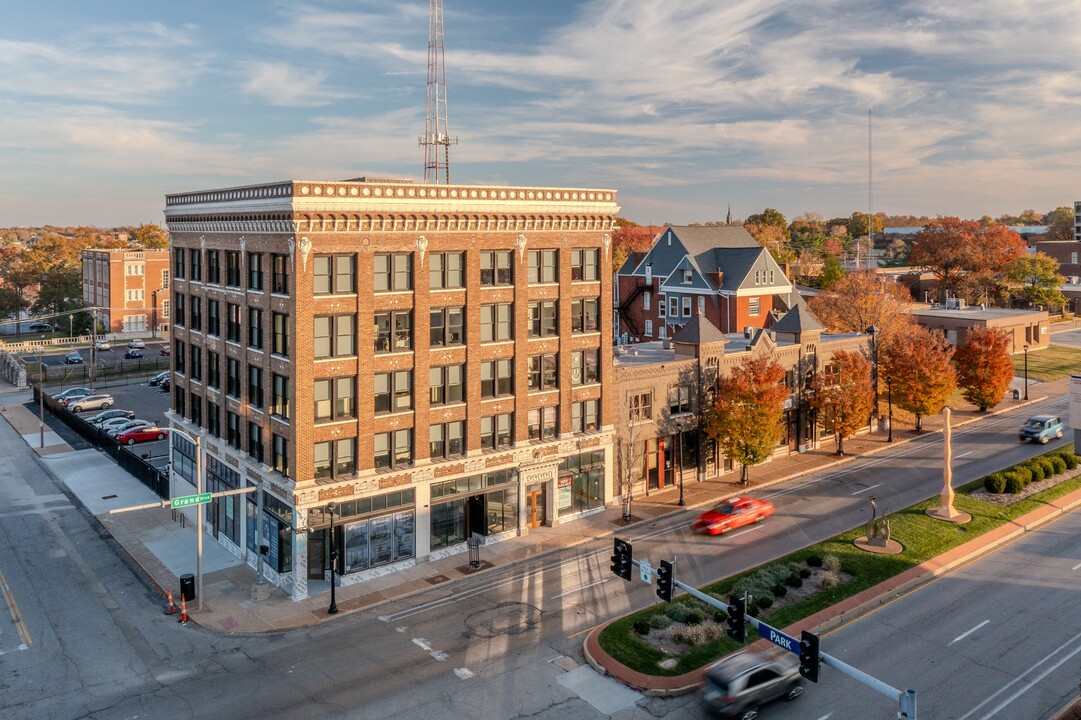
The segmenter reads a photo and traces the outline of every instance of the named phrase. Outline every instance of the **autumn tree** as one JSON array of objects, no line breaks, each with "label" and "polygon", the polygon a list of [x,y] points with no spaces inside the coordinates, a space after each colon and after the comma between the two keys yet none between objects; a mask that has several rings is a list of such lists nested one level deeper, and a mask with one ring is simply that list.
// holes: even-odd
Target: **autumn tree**
[{"label": "autumn tree", "polygon": [[788,223],[783,214],[773,208],[766,208],[760,213],[753,214],[747,217],[744,222],[745,225],[771,225],[777,227],[783,232],[787,233],[788,227]]},{"label": "autumn tree", "polygon": [[145,223],[135,228],[132,233],[135,240],[141,247],[148,249],[167,249],[169,246],[169,234],[165,229],[155,224]]},{"label": "autumn tree", "polygon": [[648,252],[652,244],[653,237],[659,232],[659,228],[652,226],[640,226],[636,223],[618,217],[617,222],[629,223],[625,225],[617,224],[612,234],[612,266],[613,272],[618,272],[631,254]]},{"label": "autumn tree", "polygon": [[749,467],[762,462],[770,456],[780,441],[783,431],[781,423],[784,402],[790,393],[784,384],[785,373],[782,367],[770,357],[762,356],[756,358],[746,358],[732,369],[730,374],[719,379],[712,412],[707,414],[707,434],[719,444],[725,455],[741,464],[741,485],[749,482]]},{"label": "autumn tree", "polygon": [[860,352],[838,351],[830,363],[816,374],[811,386],[812,390],[811,405],[827,432],[832,432],[835,436],[838,456],[843,456],[843,439],[853,436],[859,429],[867,424],[873,408],[873,395],[870,363]]},{"label": "autumn tree", "polygon": [[1074,208],[1067,206],[1062,206],[1050,212],[1045,216],[1044,221],[1048,228],[1046,236],[1046,240],[1051,241],[1070,241],[1074,240]]},{"label": "autumn tree", "polygon": [[953,356],[958,384],[966,400],[975,405],[983,412],[999,403],[1003,397],[1014,376],[1014,369],[1009,350],[1009,337],[1006,332],[996,328],[976,327],[969,332],[966,342],[955,349]]},{"label": "autumn tree", "polygon": [[944,297],[981,294],[986,297],[992,290],[996,282],[1005,282],[1004,270],[1025,251],[1025,244],[1018,234],[1001,224],[984,225],[977,221],[963,221],[955,217],[942,217],[931,222],[916,235],[909,254],[910,262],[913,266],[924,268],[933,273],[939,284]]},{"label": "autumn tree", "polygon": [[871,220],[868,224],[868,213],[854,212],[849,220],[847,224],[847,232],[852,237],[867,236],[869,224],[871,232],[876,233],[883,233],[884,225],[883,217],[876,215],[870,215]]},{"label": "autumn tree", "polygon": [[814,314],[831,333],[862,333],[872,326],[876,327],[884,340],[901,329],[907,328],[913,321],[908,313],[913,301],[908,289],[902,284],[889,280],[872,270],[862,270],[849,273],[840,278],[828,289],[818,294],[807,303]]},{"label": "autumn tree", "polygon": [[801,235],[812,235],[814,234],[823,235],[826,227],[825,223],[825,219],[821,214],[814,212],[806,212],[794,217],[789,226],[789,232],[794,237]]},{"label": "autumn tree", "polygon": [[1067,302],[1060,289],[1067,279],[1058,272],[1060,266],[1057,261],[1044,253],[1039,252],[1035,254],[1025,254],[1019,257],[1007,268],[1006,275],[1009,282],[1012,295],[1032,304],[1054,307],[1062,307]]},{"label": "autumn tree", "polygon": [[767,249],[775,261],[781,264],[794,261],[796,255],[788,246],[788,238],[787,231],[780,228],[775,225],[757,224],[744,224],[745,229],[754,237],[758,244]]},{"label": "autumn tree", "polygon": [[953,352],[949,343],[941,333],[935,333],[919,325],[912,325],[908,330],[897,334],[888,345],[883,345],[879,351],[880,377],[889,378],[894,403],[915,415],[917,432],[922,431],[922,417],[940,411],[956,388],[957,383],[955,369],[951,362]]}]

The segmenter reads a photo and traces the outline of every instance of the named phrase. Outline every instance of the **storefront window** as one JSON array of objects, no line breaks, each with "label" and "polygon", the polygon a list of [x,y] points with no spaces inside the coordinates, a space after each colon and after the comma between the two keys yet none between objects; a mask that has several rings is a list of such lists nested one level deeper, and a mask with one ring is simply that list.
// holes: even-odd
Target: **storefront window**
[{"label": "storefront window", "polygon": [[572,515],[604,506],[604,451],[594,451],[566,457],[561,463],[557,485],[557,510],[560,516]]},{"label": "storefront window", "polygon": [[466,501],[464,498],[433,505],[431,509],[431,548],[435,549],[450,546],[464,542],[466,538],[466,524],[465,507]]},{"label": "storefront window", "polygon": [[[518,524],[518,488],[519,474],[517,469],[512,468],[431,484],[432,509],[431,516],[431,549],[435,549],[463,543],[473,532],[485,536],[515,530]],[[437,498],[449,498],[441,502]]]},{"label": "storefront window", "polygon": [[[377,496],[339,503],[335,515],[335,522],[342,522],[336,529],[336,538],[342,548],[342,573],[358,572],[379,565],[415,557],[415,517],[412,508],[399,512],[352,520],[356,516],[412,505],[415,500],[414,490],[410,489]],[[309,529],[329,530],[330,516],[323,507],[309,509],[307,513]]]}]

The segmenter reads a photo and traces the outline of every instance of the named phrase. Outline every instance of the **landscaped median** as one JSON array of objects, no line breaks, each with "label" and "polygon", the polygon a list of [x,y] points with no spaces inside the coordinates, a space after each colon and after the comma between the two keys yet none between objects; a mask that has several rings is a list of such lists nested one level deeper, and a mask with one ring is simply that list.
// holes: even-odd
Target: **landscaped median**
[{"label": "landscaped median", "polygon": [[[829,617],[862,605],[909,582],[909,576],[931,574],[930,561],[940,558],[939,568],[979,552],[979,547],[967,552],[966,543],[982,546],[1023,530],[1017,519],[1022,518],[1025,530],[1037,517],[1055,513],[1048,505],[1081,488],[1081,471],[1071,450],[1061,450],[1033,459],[1002,472],[1021,477],[1031,475],[1033,483],[1011,483],[1014,495],[990,494],[982,478],[958,488],[954,504],[957,510],[972,515],[971,523],[956,525],[929,517],[925,511],[942,504],[937,496],[889,515],[891,538],[901,543],[904,551],[895,555],[871,554],[856,547],[853,540],[865,534],[863,526],[761,566],[705,586],[702,591],[726,602],[730,593],[740,594],[746,589],[754,590],[747,612],[775,628],[817,628]],[[724,634],[724,614],[687,595],[670,604],[660,603],[618,619],[590,634],[586,641],[586,654],[618,679],[640,689],[662,694],[677,694],[695,689],[706,666],[742,647]],[[1036,478],[1033,468],[1062,470]],[[748,625],[748,643],[757,637]]]}]

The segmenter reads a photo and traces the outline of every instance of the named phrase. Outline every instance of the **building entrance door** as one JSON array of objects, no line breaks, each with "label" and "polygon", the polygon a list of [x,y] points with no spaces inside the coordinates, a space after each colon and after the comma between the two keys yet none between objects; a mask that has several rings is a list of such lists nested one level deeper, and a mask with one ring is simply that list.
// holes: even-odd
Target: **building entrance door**
[{"label": "building entrance door", "polygon": [[308,539],[308,559],[307,578],[311,580],[325,580],[325,544],[323,531],[319,531],[310,533]]},{"label": "building entrance door", "polygon": [[546,496],[544,483],[528,486],[526,493],[527,527],[532,528],[538,527],[544,525],[546,521]]},{"label": "building entrance door", "polygon": [[220,498],[212,498],[209,511],[209,519],[212,530],[212,534],[213,538],[217,539],[219,534],[219,521],[221,508],[220,505]]},{"label": "building entrance door", "polygon": [[485,521],[485,497],[482,495],[475,495],[469,497],[467,504],[466,515],[466,534],[467,540],[474,533],[484,536],[487,535],[487,525]]}]

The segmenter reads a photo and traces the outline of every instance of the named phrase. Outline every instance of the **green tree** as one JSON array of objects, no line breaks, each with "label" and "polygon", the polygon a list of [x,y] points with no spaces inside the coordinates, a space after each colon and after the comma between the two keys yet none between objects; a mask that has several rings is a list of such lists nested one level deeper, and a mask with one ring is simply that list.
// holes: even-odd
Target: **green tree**
[{"label": "green tree", "polygon": [[812,383],[811,403],[826,431],[834,433],[838,455],[843,457],[843,440],[852,436],[861,428],[867,425],[873,408],[873,394],[870,362],[859,352],[840,351],[835,353],[830,363],[817,373]]},{"label": "green tree", "polygon": [[832,254],[826,254],[823,260],[821,273],[819,277],[819,287],[824,290],[828,290],[844,277],[846,273],[840,261],[836,255]]},{"label": "green tree", "polygon": [[725,455],[741,464],[741,485],[749,482],[749,467],[765,461],[777,446],[783,433],[782,421],[784,400],[790,395],[784,384],[785,371],[777,362],[768,356],[745,358],[731,370],[730,374],[719,379],[713,408],[706,418],[706,433],[718,443]]},{"label": "green tree", "polygon": [[763,212],[750,215],[744,222],[745,225],[771,225],[779,228],[787,234],[788,228],[788,223],[783,214],[773,208],[766,208]]},{"label": "green tree", "polygon": [[995,328],[975,327],[968,334],[967,340],[954,351],[953,360],[957,375],[957,380],[965,399],[978,406],[982,413],[1001,401],[1014,376],[1014,369],[1009,350],[1009,336],[1003,331]]},{"label": "green tree", "polygon": [[1035,305],[1042,305],[1050,307],[1061,307],[1067,303],[1061,289],[1067,278],[1058,273],[1060,265],[1057,261],[1044,253],[1040,252],[1035,254],[1025,254],[1020,256],[1007,268],[1006,275],[1014,296]]},{"label": "green tree", "polygon": [[[867,213],[854,212],[846,224],[848,235],[854,237],[868,236],[868,226]],[[885,225],[882,217],[878,215],[872,215],[870,225],[871,231],[875,233],[882,233]]]},{"label": "green tree", "polygon": [[884,345],[880,351],[880,375],[890,379],[893,398],[896,405],[916,415],[916,432],[922,431],[922,417],[940,411],[956,388],[956,373],[951,361],[953,352],[949,343],[941,333],[935,333],[919,325],[913,325],[909,331],[897,334],[888,345]]},{"label": "green tree", "polygon": [[1062,206],[1050,212],[1045,217],[1044,222],[1048,227],[1048,231],[1046,237],[1047,241],[1070,241],[1074,240],[1074,208],[1066,206]]}]

